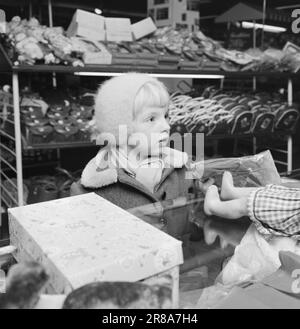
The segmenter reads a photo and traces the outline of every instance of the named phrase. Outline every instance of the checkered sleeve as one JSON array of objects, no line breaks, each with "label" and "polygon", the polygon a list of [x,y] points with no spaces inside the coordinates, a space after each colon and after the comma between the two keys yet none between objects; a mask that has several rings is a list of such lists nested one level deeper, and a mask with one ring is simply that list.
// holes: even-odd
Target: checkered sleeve
[{"label": "checkered sleeve", "polygon": [[265,186],[264,189],[269,190],[281,192],[289,192],[287,193],[296,192],[294,193],[300,192],[300,189],[298,188],[292,188],[283,186],[281,185],[269,184]]},{"label": "checkered sleeve", "polygon": [[269,235],[270,233],[262,224],[259,220],[256,215],[256,205],[257,195],[259,191],[264,189],[263,186],[262,188],[258,188],[258,189],[250,193],[250,194],[248,197],[247,204],[247,208],[248,216],[250,219],[255,225],[257,229],[261,234],[265,235]]},{"label": "checkered sleeve", "polygon": [[250,193],[247,203],[248,216],[254,223],[257,229],[261,234],[268,235],[287,236],[296,238],[300,238],[300,189],[291,188],[275,185],[268,185],[265,187],[260,188]]}]

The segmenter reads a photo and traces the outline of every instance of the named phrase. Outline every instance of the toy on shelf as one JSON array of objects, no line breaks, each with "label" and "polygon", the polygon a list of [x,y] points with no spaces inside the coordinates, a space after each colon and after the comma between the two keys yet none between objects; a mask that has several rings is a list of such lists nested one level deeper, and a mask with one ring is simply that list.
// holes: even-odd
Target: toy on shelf
[{"label": "toy on shelf", "polygon": [[172,127],[172,131],[183,133],[189,132],[194,133],[204,133],[207,135],[216,135],[229,134],[233,135],[240,134],[254,134],[252,135],[279,133],[291,134],[295,131],[299,118],[299,112],[298,107],[294,104],[290,106],[278,97],[274,99],[274,95],[262,94],[241,94],[237,92],[226,92],[212,88],[208,88],[198,97],[192,97],[188,95],[173,94],[171,98],[170,113],[170,123]]}]

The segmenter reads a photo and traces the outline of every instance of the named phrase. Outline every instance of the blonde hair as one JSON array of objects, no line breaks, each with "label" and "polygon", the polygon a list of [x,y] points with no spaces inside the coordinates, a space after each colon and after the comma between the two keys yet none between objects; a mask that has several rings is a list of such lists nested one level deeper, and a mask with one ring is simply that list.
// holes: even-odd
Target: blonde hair
[{"label": "blonde hair", "polygon": [[168,109],[169,101],[170,97],[168,91],[166,87],[163,83],[158,80],[154,81],[150,81],[145,83],[139,90],[136,95],[134,103],[133,116],[135,117],[136,113],[141,109],[145,107],[157,107],[166,108],[166,112]]}]

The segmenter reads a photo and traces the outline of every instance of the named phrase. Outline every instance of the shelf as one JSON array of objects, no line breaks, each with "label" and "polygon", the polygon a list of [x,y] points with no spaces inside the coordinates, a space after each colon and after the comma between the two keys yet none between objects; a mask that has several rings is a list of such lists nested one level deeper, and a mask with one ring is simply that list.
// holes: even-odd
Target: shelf
[{"label": "shelf", "polygon": [[23,169],[31,169],[45,167],[52,167],[59,164],[59,163],[58,159],[57,161],[42,162],[40,163],[38,162],[34,164],[27,164],[23,165]]},{"label": "shelf", "polygon": [[[80,141],[78,142],[73,142],[59,143],[51,142],[47,144],[24,145],[22,150],[34,150],[57,149],[78,148],[93,147],[97,147],[96,143]],[[226,139],[242,138],[257,137],[270,137],[273,135],[267,134],[262,134],[242,133],[240,134],[222,134],[204,135],[205,140]],[[292,133],[287,132],[284,136],[285,137],[290,136]]]},{"label": "shelf", "polygon": [[59,143],[51,142],[47,144],[41,144],[29,145],[25,145],[23,146],[23,150],[36,150],[55,149],[59,149],[74,148],[89,147],[93,147],[97,145],[95,144],[87,141],[87,142],[80,141],[78,142],[71,142]]},{"label": "shelf", "polygon": [[[45,167],[54,167],[52,166],[58,165],[59,161],[58,160],[56,161],[43,162],[39,162],[32,164],[26,164],[21,167],[24,169],[31,169]],[[2,168],[2,170],[4,173],[9,172],[12,170],[8,167],[4,168]]]},{"label": "shelf", "polygon": [[104,65],[87,65],[83,67],[72,67],[60,65],[36,65],[32,66],[28,65],[22,65],[18,66],[13,66],[12,69],[13,72],[27,73],[32,72],[39,73],[66,73],[78,75],[83,75],[90,76],[88,75],[110,76],[127,72],[131,70],[137,72],[147,73],[157,77],[180,77],[201,78],[205,78],[207,79],[212,78],[235,77],[247,78],[256,77],[262,77],[285,78],[298,77],[300,74],[288,72],[272,72],[268,71],[256,72],[231,72],[211,70],[180,70],[168,69],[170,70],[155,68],[143,69],[133,66],[125,68],[123,67]]},{"label": "shelf", "polygon": [[60,73],[65,74],[90,75],[109,76],[116,75],[131,71],[153,74],[153,76],[160,77],[172,77],[201,78],[210,79],[206,76],[211,76],[212,79],[220,79],[226,77],[239,77],[243,78],[260,77],[285,78],[299,77],[298,73],[287,72],[267,71],[249,72],[251,71],[243,72],[245,71],[231,72],[218,70],[192,69],[189,70],[185,69],[175,69],[170,66],[170,69],[163,69],[151,67],[147,68],[139,66],[109,65],[86,65],[83,67],[75,67],[64,65],[47,65],[43,64],[33,65],[13,65],[2,45],[0,43],[0,72],[31,73]]}]

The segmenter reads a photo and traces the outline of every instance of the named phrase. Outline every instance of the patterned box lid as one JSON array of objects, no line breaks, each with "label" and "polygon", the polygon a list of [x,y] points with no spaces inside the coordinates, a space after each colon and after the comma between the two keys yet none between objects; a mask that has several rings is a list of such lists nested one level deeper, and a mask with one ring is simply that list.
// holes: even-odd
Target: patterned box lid
[{"label": "patterned box lid", "polygon": [[183,263],[181,242],[129,213],[94,193],[90,193],[82,195],[9,209],[9,222],[11,243],[17,247],[16,257],[19,262],[29,257],[44,264],[50,273],[50,283],[58,293],[76,288],[90,282],[99,281],[138,281],[172,268]]}]

